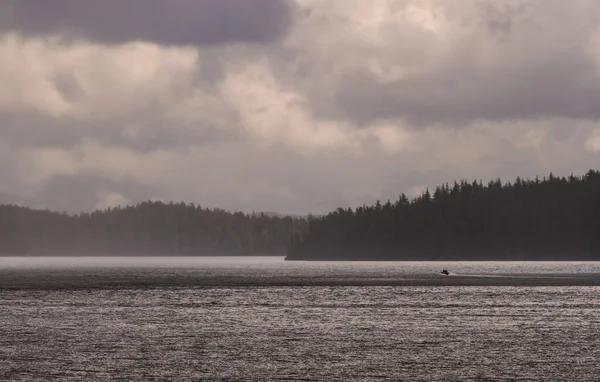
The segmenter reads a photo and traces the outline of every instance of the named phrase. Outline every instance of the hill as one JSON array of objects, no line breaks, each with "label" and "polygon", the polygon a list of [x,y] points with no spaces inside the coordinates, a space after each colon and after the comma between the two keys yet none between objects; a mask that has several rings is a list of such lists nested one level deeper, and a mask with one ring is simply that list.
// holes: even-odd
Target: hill
[{"label": "hill", "polygon": [[527,180],[519,179],[503,184],[499,178],[488,183],[463,181],[440,185],[431,192],[427,190],[417,198],[410,200],[403,193],[394,204],[389,201],[355,209],[337,209],[326,216],[310,219],[306,235],[297,234],[292,240],[287,260],[600,260],[600,172],[592,170],[582,176],[556,177],[552,174],[542,179]]},{"label": "hill", "polygon": [[231,213],[220,209],[207,209],[193,204],[153,202],[149,201],[135,205],[73,215],[10,205],[0,205],[0,255],[283,255],[293,234],[302,234],[306,228],[306,219],[258,214]]}]

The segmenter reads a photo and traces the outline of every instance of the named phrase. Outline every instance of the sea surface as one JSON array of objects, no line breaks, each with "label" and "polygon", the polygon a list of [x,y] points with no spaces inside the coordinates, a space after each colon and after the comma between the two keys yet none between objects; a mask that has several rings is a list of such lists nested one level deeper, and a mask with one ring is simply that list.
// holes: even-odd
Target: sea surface
[{"label": "sea surface", "polygon": [[[0,257],[0,380],[32,381],[41,380],[100,381],[104,380],[255,381],[600,381],[600,263],[566,262],[286,262],[281,258],[103,257],[35,257]],[[446,277],[439,272],[446,268],[452,273]]]}]

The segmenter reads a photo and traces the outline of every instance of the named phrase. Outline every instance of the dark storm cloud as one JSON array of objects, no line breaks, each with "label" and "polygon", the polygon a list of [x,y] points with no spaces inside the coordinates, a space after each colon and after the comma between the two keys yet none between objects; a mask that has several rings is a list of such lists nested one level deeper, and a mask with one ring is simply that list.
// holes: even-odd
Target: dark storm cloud
[{"label": "dark storm cloud", "polygon": [[90,0],[8,0],[0,9],[5,14],[0,25],[0,31],[17,31],[25,35],[63,34],[70,37],[81,38],[110,44],[139,40],[151,41],[161,44],[186,45],[205,45],[231,43],[262,43],[274,41],[287,31],[291,21],[289,4],[283,0]]},{"label": "dark storm cloud", "polygon": [[[464,126],[477,121],[529,120],[554,117],[593,120],[600,120],[600,83],[598,55],[600,51],[598,40],[600,3],[591,1],[493,1],[437,1],[444,10],[446,24],[442,24],[437,35],[429,30],[399,21],[372,32],[381,46],[365,44],[359,40],[345,43],[346,53],[356,46],[369,54],[352,56],[355,65],[349,65],[330,89],[320,89],[318,83],[309,89],[312,108],[319,117],[334,120],[346,119],[363,126],[378,120],[401,118],[415,126],[439,124],[457,126]],[[371,67],[391,67],[403,74],[387,77]],[[310,62],[306,66],[320,68],[317,64]]]},{"label": "dark storm cloud", "polygon": [[[332,209],[372,203],[458,179],[513,179],[517,176],[580,173],[597,165],[600,110],[600,65],[599,26],[600,2],[596,0],[427,0],[383,0],[367,5],[362,0],[289,2],[271,0],[0,0],[0,200],[73,212],[126,201],[134,203],[154,197],[188,201],[232,210],[324,213]],[[118,44],[143,39],[161,44]],[[66,38],[38,38],[52,35]]]},{"label": "dark storm cloud", "polygon": [[600,79],[593,74],[593,68],[584,61],[574,62],[566,57],[564,62],[558,63],[548,62],[546,66],[541,66],[534,71],[525,73],[482,72],[440,73],[430,76],[409,78],[387,83],[383,83],[370,74],[362,73],[349,76],[337,93],[336,103],[341,115],[346,115],[359,124],[366,124],[379,119],[401,117],[416,125],[439,123],[454,125],[465,125],[478,120],[499,121],[558,117],[595,120],[600,119]]}]

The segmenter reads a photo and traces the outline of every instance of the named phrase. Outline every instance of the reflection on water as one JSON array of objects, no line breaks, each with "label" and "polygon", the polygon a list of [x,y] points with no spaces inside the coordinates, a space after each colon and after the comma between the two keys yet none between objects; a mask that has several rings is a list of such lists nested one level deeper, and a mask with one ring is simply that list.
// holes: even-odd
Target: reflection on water
[{"label": "reflection on water", "polygon": [[[600,351],[600,287],[595,286],[600,274],[600,263],[292,263],[280,259],[114,258],[76,258],[46,259],[0,258],[0,380],[101,380],[121,378],[128,380],[340,380],[416,380],[597,380]],[[438,273],[445,267],[455,274],[447,277]]]},{"label": "reflection on water", "polygon": [[[235,258],[219,257],[54,257],[0,257],[0,288],[51,288],[134,287],[245,286],[383,286],[490,285],[571,286],[575,285],[600,286],[600,262],[373,262],[285,262],[282,258],[263,257]],[[441,269],[449,269],[450,275],[441,275]]]}]

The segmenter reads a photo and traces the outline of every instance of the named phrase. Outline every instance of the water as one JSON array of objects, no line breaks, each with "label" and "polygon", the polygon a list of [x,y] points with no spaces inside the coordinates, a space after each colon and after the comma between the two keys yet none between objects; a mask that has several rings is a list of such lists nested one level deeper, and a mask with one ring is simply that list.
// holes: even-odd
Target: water
[{"label": "water", "polygon": [[[600,263],[319,263],[285,262],[278,258],[0,258],[0,380],[175,380],[262,381],[277,380],[360,381],[399,380],[415,381],[598,380],[600,369]],[[451,270],[451,276],[439,275],[442,267]]]}]

